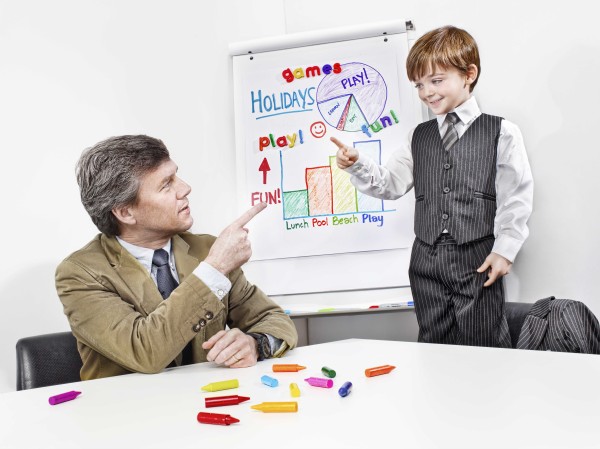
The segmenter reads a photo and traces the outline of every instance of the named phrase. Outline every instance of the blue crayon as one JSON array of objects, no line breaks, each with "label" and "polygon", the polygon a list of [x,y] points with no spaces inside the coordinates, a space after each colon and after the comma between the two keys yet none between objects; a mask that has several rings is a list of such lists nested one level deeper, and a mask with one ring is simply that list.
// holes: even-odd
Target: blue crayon
[{"label": "blue crayon", "polygon": [[352,383],[350,382],[346,382],[339,388],[338,392],[341,397],[345,397],[349,395],[351,393]]},{"label": "blue crayon", "polygon": [[261,378],[261,382],[266,385],[270,387],[277,387],[278,385],[278,380],[269,376],[265,375],[264,374]]}]

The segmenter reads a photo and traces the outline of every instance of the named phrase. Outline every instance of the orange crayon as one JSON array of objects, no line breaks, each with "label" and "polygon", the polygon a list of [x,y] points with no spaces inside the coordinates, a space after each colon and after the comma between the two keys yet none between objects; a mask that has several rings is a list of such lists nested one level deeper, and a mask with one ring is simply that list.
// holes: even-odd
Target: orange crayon
[{"label": "orange crayon", "polygon": [[368,377],[372,377],[390,373],[390,372],[397,367],[390,365],[384,365],[382,366],[381,366],[370,368],[365,369],[365,375]]},{"label": "orange crayon", "polygon": [[273,364],[272,367],[273,372],[297,372],[301,370],[306,369],[306,367],[301,365],[295,364]]}]

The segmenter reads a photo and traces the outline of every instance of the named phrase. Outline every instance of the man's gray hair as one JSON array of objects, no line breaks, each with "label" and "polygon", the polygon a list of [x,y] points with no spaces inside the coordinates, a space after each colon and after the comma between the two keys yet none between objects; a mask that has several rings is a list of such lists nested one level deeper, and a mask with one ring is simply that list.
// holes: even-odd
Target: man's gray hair
[{"label": "man's gray hair", "polygon": [[169,159],[169,152],[162,141],[145,135],[127,135],[108,138],[85,150],[77,163],[76,172],[82,203],[94,223],[101,232],[110,236],[119,235],[119,222],[112,212],[114,208],[136,204],[141,178],[147,173],[155,169],[163,162]]}]

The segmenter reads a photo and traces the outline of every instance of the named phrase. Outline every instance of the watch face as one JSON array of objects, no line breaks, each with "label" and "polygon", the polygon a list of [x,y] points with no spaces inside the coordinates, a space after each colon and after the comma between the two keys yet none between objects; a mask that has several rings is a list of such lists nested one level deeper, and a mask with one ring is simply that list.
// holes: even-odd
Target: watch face
[{"label": "watch face", "polygon": [[261,351],[264,358],[270,358],[271,356],[271,350],[268,338],[267,337],[263,335],[260,340]]}]

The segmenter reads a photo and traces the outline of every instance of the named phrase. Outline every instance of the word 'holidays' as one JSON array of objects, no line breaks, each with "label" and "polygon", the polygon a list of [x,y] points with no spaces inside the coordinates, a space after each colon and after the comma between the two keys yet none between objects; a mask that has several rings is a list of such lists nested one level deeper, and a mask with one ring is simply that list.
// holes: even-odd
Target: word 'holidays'
[{"label": "word 'holidays'", "polygon": [[333,65],[327,64],[323,65],[322,68],[318,66],[311,66],[304,69],[300,67],[293,70],[293,72],[290,68],[286,68],[282,73],[283,78],[289,83],[293,82],[296,79],[307,78],[335,73],[336,74],[341,73],[342,69],[341,65],[338,63],[334,63]]},{"label": "word 'holidays'", "polygon": [[251,98],[251,110],[252,114],[276,111],[299,110],[306,110],[307,106],[311,106],[315,103],[314,92],[316,87],[310,87],[305,89],[298,89],[292,92],[282,92],[267,94],[263,94],[261,89],[250,92]]}]

